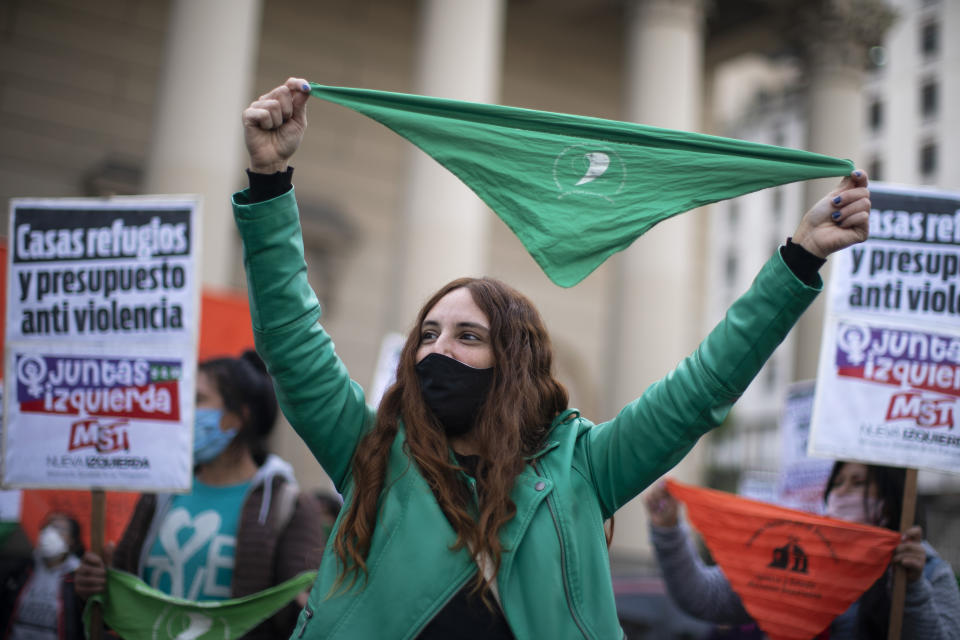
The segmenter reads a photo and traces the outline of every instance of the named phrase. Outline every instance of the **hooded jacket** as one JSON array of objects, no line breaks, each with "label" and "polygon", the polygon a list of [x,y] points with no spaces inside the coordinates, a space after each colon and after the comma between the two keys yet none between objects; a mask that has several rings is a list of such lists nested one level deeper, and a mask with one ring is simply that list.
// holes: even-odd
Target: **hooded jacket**
[{"label": "hooded jacket", "polygon": [[[556,417],[544,444],[517,478],[511,496],[518,512],[499,532],[504,550],[496,581],[505,618],[517,639],[623,638],[616,611],[603,522],[684,456],[701,435],[718,424],[820,289],[797,280],[778,253],[764,266],[750,290],[730,307],[726,317],[689,357],[606,424],[595,425],[571,408]],[[350,461],[359,440],[374,424],[374,410],[366,405],[362,387],[352,380],[319,321],[322,311],[308,283],[294,190],[251,205],[246,190],[233,195],[234,213],[243,243],[254,335],[258,350],[274,380],[281,409],[349,503],[354,497]],[[479,569],[468,549],[451,550],[457,536],[405,448],[405,433],[402,423],[389,453],[385,489],[367,559],[367,580],[348,590],[333,590],[340,566],[330,546],[307,604],[300,616],[294,638],[413,639]]]},{"label": "hooded jacket", "polygon": [[[318,503],[298,491],[291,465],[272,453],[259,468],[248,488],[243,504],[236,538],[235,559],[231,592],[233,598],[256,593],[305,571],[315,569],[321,558],[324,542],[321,532],[321,515]],[[113,567],[140,576],[148,553],[153,546],[161,523],[172,502],[173,494],[143,494],[113,555]],[[247,640],[272,639],[289,634],[294,624],[299,608],[292,603],[244,636]]]}]

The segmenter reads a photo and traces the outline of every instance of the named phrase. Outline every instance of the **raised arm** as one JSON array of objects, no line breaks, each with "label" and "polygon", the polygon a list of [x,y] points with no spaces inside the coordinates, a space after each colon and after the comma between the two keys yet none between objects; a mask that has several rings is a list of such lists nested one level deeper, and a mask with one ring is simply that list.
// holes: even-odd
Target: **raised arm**
[{"label": "raised arm", "polygon": [[[321,312],[317,299],[308,282],[299,217],[292,186],[263,201],[252,201],[250,190],[239,191],[233,198],[235,219],[243,242],[244,260],[256,346],[274,381],[280,405],[287,419],[309,447],[341,492],[349,472],[353,452],[361,436],[372,425],[373,411],[366,405],[362,388],[350,379],[345,367],[335,352],[333,342],[319,323]],[[250,162],[251,181],[288,172],[288,162],[301,142],[306,126],[306,103],[310,86],[303,79],[292,78],[254,101],[243,113],[244,134]]]},{"label": "raised arm", "polygon": [[866,175],[858,171],[845,178],[805,214],[790,243],[769,260],[756,277],[750,289],[731,305],[725,316],[690,356],[626,407],[614,419],[591,429],[586,436],[589,440],[588,450],[595,485],[606,518],[677,463],[704,433],[720,424],[736,401],[820,290],[821,282],[815,270],[827,255],[866,239],[868,232],[869,198]]},{"label": "raised arm", "polygon": [[716,566],[709,567],[704,564],[694,550],[691,541],[679,523],[678,515],[679,505],[661,483],[652,487],[644,496],[650,522],[650,536],[665,585],[671,598],[681,610],[694,617],[706,621],[725,624],[744,624],[752,620],[720,568]]}]

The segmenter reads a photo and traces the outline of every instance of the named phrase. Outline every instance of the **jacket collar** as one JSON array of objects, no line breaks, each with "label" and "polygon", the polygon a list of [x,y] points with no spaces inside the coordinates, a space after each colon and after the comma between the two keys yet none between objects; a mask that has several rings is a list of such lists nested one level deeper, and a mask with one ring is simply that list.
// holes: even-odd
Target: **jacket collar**
[{"label": "jacket collar", "polygon": [[526,461],[532,461],[541,457],[559,445],[559,440],[553,437],[558,427],[579,418],[580,414],[579,410],[568,408],[554,418],[543,445],[537,452],[524,458]]}]

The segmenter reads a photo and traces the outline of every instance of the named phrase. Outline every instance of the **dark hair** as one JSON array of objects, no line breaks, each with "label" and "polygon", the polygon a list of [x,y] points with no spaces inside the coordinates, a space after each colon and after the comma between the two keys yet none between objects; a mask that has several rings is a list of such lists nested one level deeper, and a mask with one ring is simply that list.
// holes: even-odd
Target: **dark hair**
[{"label": "dark hair", "polygon": [[[902,468],[865,464],[867,471],[864,495],[864,504],[866,512],[867,494],[866,489],[872,484],[877,488],[877,496],[882,500],[882,509],[883,527],[899,532],[905,486],[906,470]],[[886,572],[862,595],[859,601],[857,625],[857,638],[866,639],[886,637],[889,623],[891,603],[888,587],[889,578]],[[824,494],[824,502],[834,487],[839,473],[847,461],[835,461]],[[918,512],[915,522],[922,523],[922,515]]]},{"label": "dark hair", "polygon": [[[906,470],[902,468],[865,464],[867,471],[865,487],[876,486],[878,496],[882,502],[882,511],[883,527],[899,532],[904,492]],[[825,489],[823,498],[825,503],[834,487],[840,471],[847,462],[839,460],[834,463]],[[868,496],[865,490],[863,498],[866,513],[870,513],[867,507]]]},{"label": "dark hair", "polygon": [[238,358],[221,357],[204,361],[198,365],[198,370],[206,374],[210,377],[223,401],[225,409],[241,417],[243,424],[234,441],[247,447],[257,465],[262,465],[266,457],[266,440],[273,428],[276,421],[278,410],[273,384],[260,357],[252,350],[248,350]]},{"label": "dark hair", "polygon": [[[421,309],[400,355],[396,382],[384,394],[373,429],[360,441],[353,458],[354,498],[346,507],[334,544],[341,572],[333,589],[339,589],[349,577],[348,589],[361,577],[366,577],[366,559],[376,527],[378,506],[385,479],[390,450],[402,418],[405,431],[405,448],[417,465],[458,537],[452,549],[467,548],[474,554],[488,555],[497,574],[503,549],[497,532],[516,514],[516,506],[509,495],[526,462],[524,458],[539,450],[554,418],[567,407],[568,397],[565,388],[552,376],[552,347],[541,317],[530,300],[501,281],[489,278],[462,278],[449,283],[434,294]],[[490,342],[494,357],[493,379],[487,397],[497,399],[483,404],[474,427],[480,449],[475,476],[478,500],[476,510],[470,508],[471,492],[461,478],[462,467],[451,460],[446,433],[424,402],[415,368],[424,318],[445,295],[457,289],[465,288],[490,322]],[[489,589],[482,572],[477,572],[472,593],[480,593],[486,602]]]}]

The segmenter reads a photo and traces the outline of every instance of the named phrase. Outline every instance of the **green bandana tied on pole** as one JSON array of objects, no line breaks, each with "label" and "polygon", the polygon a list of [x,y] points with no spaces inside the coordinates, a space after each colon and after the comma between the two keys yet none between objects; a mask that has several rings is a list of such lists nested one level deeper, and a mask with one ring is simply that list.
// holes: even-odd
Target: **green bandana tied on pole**
[{"label": "green bandana tied on pole", "polygon": [[311,83],[311,95],[355,110],[378,121],[415,144],[462,180],[509,226],[551,280],[564,288],[575,285],[615,252],[622,250],[660,221],[693,208],[776,185],[808,179],[847,175],[854,169],[851,162],[808,152],[751,142],[595,118],[373,90],[325,86]]},{"label": "green bandana tied on pole", "polygon": [[[150,587],[132,574],[110,569],[108,573],[106,597],[96,596],[89,600],[104,603],[103,621],[123,638],[150,640],[231,640],[239,637],[276,612],[312,584],[316,576],[316,571],[302,573],[278,585],[245,597],[220,601],[192,601],[170,596]],[[89,637],[90,606],[84,610],[84,622]]]}]

